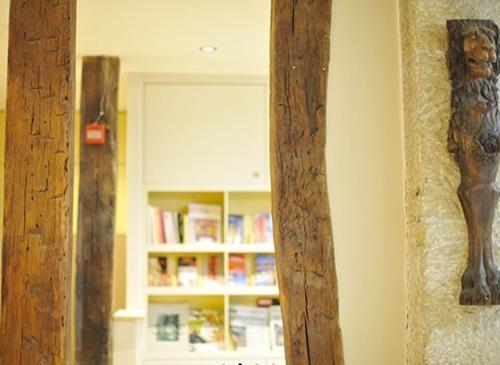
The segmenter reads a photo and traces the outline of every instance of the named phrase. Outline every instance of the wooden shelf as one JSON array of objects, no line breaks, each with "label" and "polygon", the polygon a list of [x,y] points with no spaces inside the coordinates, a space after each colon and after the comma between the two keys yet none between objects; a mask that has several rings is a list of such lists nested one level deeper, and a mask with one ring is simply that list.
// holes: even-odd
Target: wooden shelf
[{"label": "wooden shelf", "polygon": [[148,244],[148,252],[151,253],[222,253],[226,252],[226,245],[219,243],[195,243],[191,244]]},{"label": "wooden shelf", "polygon": [[149,297],[154,296],[221,296],[225,295],[234,296],[279,296],[279,291],[277,286],[227,286],[225,287],[148,287],[147,292]]},{"label": "wooden shelf", "polygon": [[215,296],[219,296],[225,295],[226,291],[224,287],[209,287],[203,286],[205,287],[148,287],[147,290],[148,296]]},{"label": "wooden shelf", "polygon": [[184,244],[149,244],[147,249],[148,253],[163,253],[167,254],[172,253],[251,253],[274,253],[274,247],[273,243],[253,243],[233,244],[211,243],[188,243]]},{"label": "wooden shelf", "polygon": [[279,291],[278,286],[229,286],[226,291],[228,295],[233,296],[279,296]]}]

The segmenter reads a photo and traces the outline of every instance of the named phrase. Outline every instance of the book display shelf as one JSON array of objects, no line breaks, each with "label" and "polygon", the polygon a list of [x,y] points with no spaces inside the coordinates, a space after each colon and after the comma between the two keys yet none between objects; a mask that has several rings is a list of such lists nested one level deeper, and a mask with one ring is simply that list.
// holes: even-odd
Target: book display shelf
[{"label": "book display shelf", "polygon": [[[250,358],[254,364],[282,364],[278,361],[283,352],[282,348],[272,347],[269,308],[257,308],[257,302],[276,302],[279,293],[275,275],[274,260],[274,247],[271,236],[269,241],[264,242],[262,237],[255,242],[257,236],[266,236],[259,233],[258,220],[264,215],[270,217],[270,191],[151,191],[147,193],[149,210],[165,212],[175,212],[183,217],[183,242],[146,242],[146,253],[148,261],[148,279],[147,294],[148,306],[161,307],[162,303],[166,309],[179,304],[187,305],[190,310],[197,309],[210,310],[218,313],[220,317],[220,343],[216,346],[212,344],[212,348],[198,350],[194,344],[179,343],[175,351],[164,354],[159,351],[147,353],[152,358],[165,358],[194,356],[198,359],[230,356],[236,359],[247,359],[250,352],[269,359]],[[259,331],[256,347],[238,349],[232,324],[239,314],[231,313],[232,308],[253,308],[264,311],[265,321]],[[194,235],[190,232],[196,228],[188,212],[189,207],[194,204],[198,206],[215,207],[220,208],[220,221],[214,220],[220,227],[220,236],[214,235],[211,240],[204,236],[200,242],[192,241]],[[159,227],[152,213],[148,219],[147,225],[151,231]],[[246,223],[239,225],[230,224],[235,217]],[[252,341],[250,332],[243,335],[243,342]],[[158,259],[162,260],[163,266],[154,266]],[[163,282],[157,278],[162,275],[166,278]],[[156,331],[149,326],[146,331]],[[240,229],[235,240],[235,231]],[[212,259],[213,265],[206,264]],[[154,234],[147,234],[151,239]],[[188,326],[188,333],[193,329]],[[148,315],[152,315],[149,308]],[[241,314],[249,316],[253,314]]]},{"label": "book display shelf", "polygon": [[275,269],[274,246],[272,241],[271,196],[269,187],[268,124],[268,78],[252,76],[209,76],[130,74],[128,80],[129,95],[128,110],[127,168],[128,210],[126,291],[126,308],[114,314],[114,364],[133,365],[285,365],[281,315]]}]

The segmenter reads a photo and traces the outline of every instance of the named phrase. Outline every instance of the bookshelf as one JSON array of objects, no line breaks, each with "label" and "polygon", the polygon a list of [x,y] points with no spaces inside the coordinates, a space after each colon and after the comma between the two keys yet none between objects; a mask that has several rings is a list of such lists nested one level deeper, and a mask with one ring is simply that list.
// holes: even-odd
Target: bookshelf
[{"label": "bookshelf", "polygon": [[[235,214],[250,217],[259,213],[270,213],[270,191],[236,191],[232,190],[216,191],[160,191],[156,190],[147,192],[147,201],[149,206],[153,206],[166,211],[175,211],[186,215],[189,204],[214,204],[221,207],[222,215],[221,219],[222,235],[222,242],[206,243],[194,243],[188,241],[184,243],[156,243],[146,242],[146,255],[149,259],[159,256],[167,258],[168,276],[175,278],[178,270],[176,263],[180,257],[189,256],[195,258],[197,263],[203,262],[204,258],[209,255],[217,255],[221,257],[222,283],[217,286],[206,286],[201,280],[197,285],[190,287],[183,287],[178,284],[179,280],[175,279],[173,285],[159,286],[147,286],[148,303],[187,303],[193,307],[201,307],[215,309],[223,313],[224,327],[224,351],[219,355],[225,355],[233,350],[229,324],[229,307],[234,304],[247,305],[255,305],[258,298],[276,298],[280,295],[277,285],[254,285],[255,255],[263,254],[274,255],[274,246],[272,242],[259,243],[245,242],[236,244],[228,242],[229,216]],[[232,254],[245,257],[247,285],[237,285],[230,283],[229,272],[229,261]],[[203,279],[202,269],[198,266],[199,279]]]},{"label": "bookshelf", "polygon": [[[269,184],[267,78],[252,76],[209,76],[130,74],[129,79],[128,126],[127,155],[128,221],[127,252],[126,307],[115,314],[114,331],[114,363],[122,365],[142,364],[155,365],[285,365],[283,351],[264,346],[256,350],[235,349],[230,335],[230,307],[235,306],[255,306],[258,298],[279,298],[278,285],[255,286],[255,260],[258,255],[275,255],[273,242],[253,243],[252,237],[247,237],[237,244],[229,243],[229,215],[250,216],[271,211],[271,198]],[[160,351],[149,346],[150,306],[179,304],[221,312],[223,327],[223,348],[216,351],[206,352],[178,348]],[[154,243],[148,231],[149,206],[186,215],[190,204],[215,205],[221,207],[221,226],[220,239],[215,242],[195,243],[185,236],[183,243]],[[198,275],[194,286],[179,286],[178,269],[179,257],[195,257]],[[167,285],[150,285],[148,274],[149,259],[159,257],[166,261]],[[207,284],[203,277],[203,261],[211,255],[220,259],[221,276],[220,285]],[[229,281],[229,267],[232,256],[245,257],[247,278],[244,285],[235,285]],[[201,133],[201,123],[207,123],[211,128]],[[192,107],[200,103],[206,103],[201,107]],[[226,135],[232,135],[228,141]]]}]

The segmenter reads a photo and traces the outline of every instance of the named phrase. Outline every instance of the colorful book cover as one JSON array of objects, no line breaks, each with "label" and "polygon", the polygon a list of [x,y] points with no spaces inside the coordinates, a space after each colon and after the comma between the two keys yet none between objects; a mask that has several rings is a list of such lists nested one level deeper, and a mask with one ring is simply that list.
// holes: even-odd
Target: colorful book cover
[{"label": "colorful book cover", "polygon": [[246,266],[246,259],[245,255],[239,254],[233,254],[229,256],[229,283],[233,285],[239,285],[243,286],[247,284]]},{"label": "colorful book cover", "polygon": [[224,349],[224,326],[223,313],[217,310],[211,309],[191,309],[189,319],[189,338],[191,350],[205,352],[219,351]]},{"label": "colorful book cover", "polygon": [[162,244],[166,243],[165,236],[164,224],[163,219],[163,213],[161,209],[159,208],[155,208],[155,220],[156,234],[156,238],[155,243],[159,243]]},{"label": "colorful book cover", "polygon": [[228,217],[228,242],[231,244],[240,244],[244,242],[244,219],[243,215],[236,215],[230,214]]},{"label": "colorful book cover", "polygon": [[206,286],[219,286],[223,285],[222,266],[222,257],[219,255],[208,255],[205,259],[204,281]]},{"label": "colorful book cover", "polygon": [[189,316],[189,309],[187,304],[155,304],[149,304],[148,313],[147,341],[148,350],[153,352],[174,351],[187,351],[189,348],[189,330],[188,326]]},{"label": "colorful book cover", "polygon": [[178,260],[178,276],[177,274],[178,285],[182,287],[192,287],[197,286],[198,282],[198,272],[197,268],[196,257],[179,257]]},{"label": "colorful book cover", "polygon": [[269,243],[273,242],[273,238],[272,219],[270,213],[258,213],[254,215],[254,242],[259,243]]},{"label": "colorful book cover", "polygon": [[259,254],[255,256],[255,277],[254,284],[257,286],[269,286],[276,285],[275,257],[273,255]]},{"label": "colorful book cover", "polygon": [[222,210],[220,206],[203,204],[191,204],[188,206],[189,226],[190,242],[195,243],[205,243],[210,242],[212,243],[221,242],[221,222]]},{"label": "colorful book cover", "polygon": [[169,285],[167,266],[167,257],[150,257],[148,261],[148,286],[165,286]]}]

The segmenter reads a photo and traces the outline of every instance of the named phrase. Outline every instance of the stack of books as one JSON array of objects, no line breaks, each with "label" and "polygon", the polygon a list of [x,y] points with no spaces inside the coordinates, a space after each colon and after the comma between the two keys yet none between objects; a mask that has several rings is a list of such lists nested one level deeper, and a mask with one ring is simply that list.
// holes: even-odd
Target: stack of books
[{"label": "stack of books", "polygon": [[183,214],[173,211],[167,211],[157,207],[148,207],[148,239],[150,243],[155,244],[201,243],[217,243],[221,242],[221,221],[222,211],[221,206],[205,204],[189,204],[187,207],[187,214]]}]

